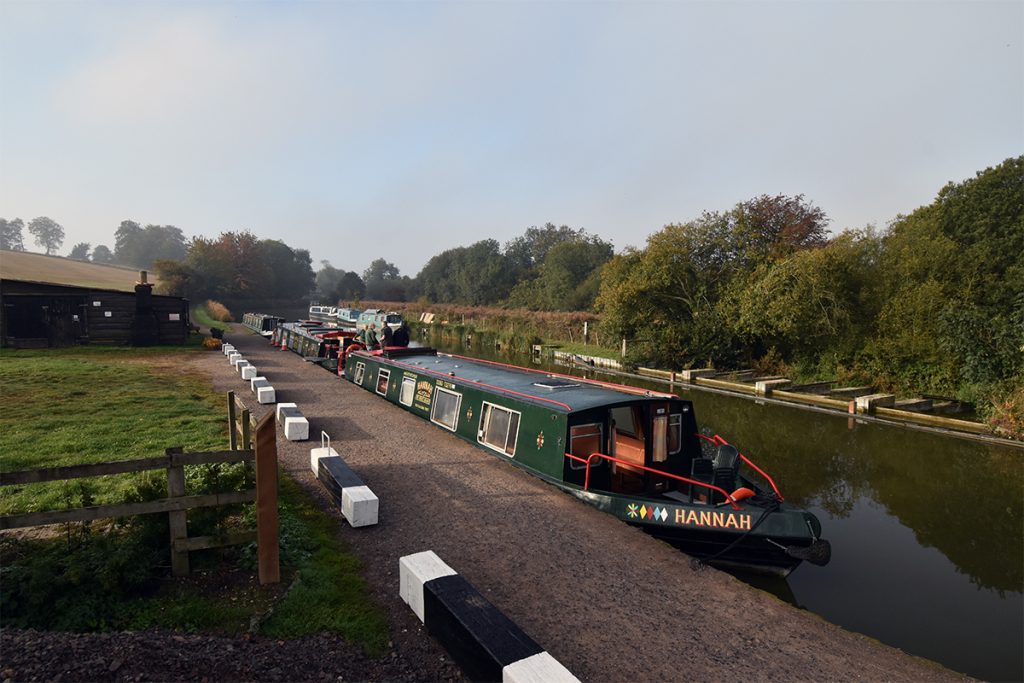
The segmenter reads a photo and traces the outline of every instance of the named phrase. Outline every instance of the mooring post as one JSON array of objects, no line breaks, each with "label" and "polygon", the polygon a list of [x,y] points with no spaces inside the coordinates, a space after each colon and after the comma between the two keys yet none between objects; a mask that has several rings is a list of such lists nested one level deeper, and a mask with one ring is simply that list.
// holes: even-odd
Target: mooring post
[{"label": "mooring post", "polygon": [[[168,512],[170,533],[170,543],[172,570],[173,576],[187,576],[190,572],[188,551],[179,548],[179,544],[187,540],[187,514],[185,510]],[[183,452],[182,447],[170,448],[165,451],[168,461],[167,472],[168,496],[172,498],[185,496],[185,487],[184,466],[180,464],[174,465],[173,456]]]},{"label": "mooring post", "polygon": [[255,441],[257,542],[258,564],[258,575],[261,585],[279,583],[280,579],[278,529],[278,514],[276,429],[274,412],[268,412],[257,424]]},{"label": "mooring post", "polygon": [[238,450],[236,427],[235,395],[233,391],[227,391],[228,420],[229,424],[229,450]]}]

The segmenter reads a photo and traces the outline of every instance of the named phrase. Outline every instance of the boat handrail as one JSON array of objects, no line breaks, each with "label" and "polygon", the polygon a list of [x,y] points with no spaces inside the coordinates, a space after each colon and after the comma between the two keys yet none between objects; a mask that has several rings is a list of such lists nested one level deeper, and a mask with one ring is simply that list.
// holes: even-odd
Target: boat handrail
[{"label": "boat handrail", "polygon": [[639,469],[686,483],[699,486],[721,493],[734,510],[741,509],[730,493],[713,484],[692,479],[632,462],[620,459],[598,452],[593,453],[585,459],[566,452],[565,457],[586,464],[586,472],[584,486],[584,490],[589,490],[589,480],[592,462],[595,458],[604,459],[616,463]]},{"label": "boat handrail", "polygon": [[[740,458],[763,477],[770,485],[774,491],[780,502],[784,501],[784,498],[771,476],[770,476],[747,457],[741,453],[739,453]],[[725,439],[716,434],[712,438],[699,433],[695,433],[697,437],[705,440],[717,446],[724,445],[729,445]]]}]

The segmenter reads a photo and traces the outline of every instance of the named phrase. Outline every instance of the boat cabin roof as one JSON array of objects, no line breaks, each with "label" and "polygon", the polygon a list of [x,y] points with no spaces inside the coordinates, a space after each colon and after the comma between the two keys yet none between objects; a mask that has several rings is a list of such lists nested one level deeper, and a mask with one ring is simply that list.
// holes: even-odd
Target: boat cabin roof
[{"label": "boat cabin roof", "polygon": [[[495,391],[560,412],[576,412],[598,407],[638,401],[660,401],[679,398],[672,394],[647,391],[638,388],[534,370],[495,362],[437,353],[432,349],[407,348],[398,353],[371,354],[385,364],[430,375],[455,383],[471,383],[486,391]],[[366,355],[365,351],[355,355]]]}]

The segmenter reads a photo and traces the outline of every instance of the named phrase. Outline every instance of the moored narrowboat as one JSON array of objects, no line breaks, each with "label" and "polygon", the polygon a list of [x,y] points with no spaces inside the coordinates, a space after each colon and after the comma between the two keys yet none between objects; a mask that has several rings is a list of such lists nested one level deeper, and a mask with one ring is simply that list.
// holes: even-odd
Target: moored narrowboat
[{"label": "moored narrowboat", "polygon": [[382,309],[366,309],[359,314],[356,328],[361,330],[366,328],[373,324],[378,331],[386,324],[395,331],[403,325],[403,319],[401,315],[395,312],[386,312]]},{"label": "moored narrowboat", "polygon": [[821,536],[821,526],[815,515],[786,503],[774,481],[723,438],[699,433],[691,401],[672,395],[446,354],[423,348],[389,349],[379,352],[357,351],[349,355],[343,371],[346,379],[538,476],[589,503],[672,544],[703,562],[785,576],[804,560],[823,566],[830,558],[830,546]]},{"label": "moored narrowboat", "polygon": [[243,315],[242,324],[251,330],[265,337],[271,337],[275,329],[282,321],[281,317],[259,313],[250,312]]}]

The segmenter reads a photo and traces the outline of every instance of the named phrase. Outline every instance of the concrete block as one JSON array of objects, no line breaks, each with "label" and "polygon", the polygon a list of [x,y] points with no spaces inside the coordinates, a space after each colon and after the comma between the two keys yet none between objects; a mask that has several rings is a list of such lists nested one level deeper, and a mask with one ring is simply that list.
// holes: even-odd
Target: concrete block
[{"label": "concrete block", "polygon": [[235,366],[236,370],[240,373],[242,372],[243,368],[252,366],[250,365],[252,364],[245,360],[240,360]]},{"label": "concrete block", "polygon": [[257,370],[255,366],[250,364],[245,367],[241,369],[241,376],[242,380],[248,381],[257,376]]},{"label": "concrete block", "polygon": [[238,362],[238,360],[242,359],[242,355],[236,351],[232,351],[228,356],[229,363],[233,366]]},{"label": "concrete block", "polygon": [[326,446],[314,448],[310,450],[310,459],[311,469],[314,475],[318,475],[320,470],[319,465],[320,458],[331,457],[340,457],[338,453],[332,447]]},{"label": "concrete block", "polygon": [[258,376],[251,378],[250,383],[251,390],[255,393],[259,387],[264,386],[270,386],[270,384],[266,377],[262,376]]},{"label": "concrete block", "polygon": [[282,414],[285,409],[292,408],[297,408],[297,405],[293,402],[283,402],[277,404],[276,409],[276,418],[279,423],[283,420]]},{"label": "concrete block", "polygon": [[896,396],[892,394],[873,394],[869,395],[855,397],[856,412],[862,414],[868,414],[873,413],[876,407],[894,407]]},{"label": "concrete block", "polygon": [[222,351],[224,354],[226,356],[235,351],[235,347],[230,344],[222,344]]},{"label": "concrete block", "polygon": [[309,421],[303,416],[287,416],[284,421],[284,433],[287,440],[294,441],[301,441],[308,440],[309,436]]},{"label": "concrete block", "polygon": [[276,399],[275,391],[272,386],[266,385],[268,386],[260,386],[257,390],[257,399],[260,404],[270,404],[275,403]]},{"label": "concrete block", "polygon": [[770,396],[773,389],[781,389],[790,385],[791,381],[787,379],[767,379],[765,380],[757,381],[755,384],[755,394],[762,396]]},{"label": "concrete block", "polygon": [[400,596],[410,607],[421,621],[424,622],[424,606],[423,587],[426,582],[442,577],[456,575],[455,570],[448,566],[432,551],[426,551],[402,557],[399,561],[400,579]]},{"label": "concrete block", "polygon": [[346,487],[342,491],[342,514],[352,527],[360,527],[374,525],[378,523],[378,510],[379,502],[377,497],[367,486]]},{"label": "concrete block", "polygon": [[713,368],[702,368],[700,369],[691,369],[683,370],[677,373],[677,378],[682,381],[693,383],[699,378],[714,375],[717,371]]},{"label": "concrete block", "polygon": [[579,683],[578,679],[567,669],[547,652],[543,651],[535,655],[520,660],[504,667],[502,671],[502,683]]}]

